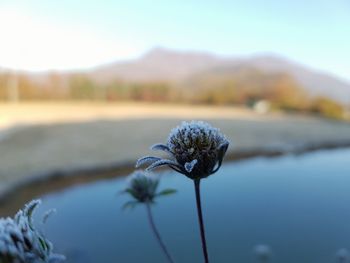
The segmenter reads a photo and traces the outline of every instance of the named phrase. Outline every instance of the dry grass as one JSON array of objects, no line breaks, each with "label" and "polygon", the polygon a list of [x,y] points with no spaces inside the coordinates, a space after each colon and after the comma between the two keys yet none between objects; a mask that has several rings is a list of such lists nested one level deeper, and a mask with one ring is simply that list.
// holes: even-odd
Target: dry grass
[{"label": "dry grass", "polygon": [[161,104],[137,103],[109,103],[111,104],[101,103],[75,102],[49,103],[45,103],[32,103],[10,104],[0,104],[0,128],[6,128],[21,124],[25,124],[29,125],[36,124],[49,124],[73,122],[84,122],[98,119],[111,120],[129,119],[150,118],[216,118],[235,119],[239,118],[250,119],[259,119],[263,117],[248,109],[242,108],[224,107],[192,106]]},{"label": "dry grass", "polygon": [[[5,127],[15,127],[8,130],[8,134],[0,140],[0,191],[13,183],[32,175],[54,170],[67,170],[79,167],[91,167],[118,162],[123,162],[134,160],[144,154],[150,153],[149,146],[157,142],[164,142],[170,129],[175,126],[183,119],[205,119],[221,129],[229,137],[232,142],[231,150],[247,150],[265,148],[276,149],[328,142],[350,141],[350,125],[343,123],[305,117],[299,117],[276,115],[260,116],[246,109],[175,106],[140,104],[128,104],[114,105],[81,103],[81,104],[67,103],[63,104],[42,104],[0,105],[0,126]],[[28,126],[17,127],[17,124],[32,124]]]}]

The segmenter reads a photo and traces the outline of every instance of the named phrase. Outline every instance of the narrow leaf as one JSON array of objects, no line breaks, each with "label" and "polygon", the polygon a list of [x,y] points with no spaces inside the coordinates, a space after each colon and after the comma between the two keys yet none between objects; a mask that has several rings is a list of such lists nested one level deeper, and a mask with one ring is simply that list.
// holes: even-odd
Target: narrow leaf
[{"label": "narrow leaf", "polygon": [[135,206],[139,204],[139,202],[135,201],[129,201],[125,203],[122,208],[124,210],[129,209],[133,209]]},{"label": "narrow leaf", "polygon": [[43,217],[42,222],[44,224],[46,223],[48,219],[51,215],[56,213],[58,211],[55,209],[51,209],[49,210],[45,213]]},{"label": "narrow leaf", "polygon": [[178,191],[175,189],[167,189],[163,190],[156,195],[158,196],[165,196],[174,194]]}]

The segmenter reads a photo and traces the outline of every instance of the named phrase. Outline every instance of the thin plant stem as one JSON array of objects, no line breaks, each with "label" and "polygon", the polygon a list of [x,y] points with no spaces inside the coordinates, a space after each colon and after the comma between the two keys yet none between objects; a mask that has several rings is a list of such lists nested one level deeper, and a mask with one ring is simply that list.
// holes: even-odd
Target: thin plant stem
[{"label": "thin plant stem", "polygon": [[200,186],[200,179],[195,179],[194,182],[195,191],[196,197],[196,201],[198,217],[200,228],[201,239],[203,252],[205,263],[209,263],[209,259],[208,254],[206,242],[205,232],[203,220],[201,203]]},{"label": "thin plant stem", "polygon": [[149,202],[145,202],[149,222],[156,238],[161,248],[167,259],[170,263],[174,263],[174,262],[164,243],[156,226],[154,221],[151,209],[150,204]]}]

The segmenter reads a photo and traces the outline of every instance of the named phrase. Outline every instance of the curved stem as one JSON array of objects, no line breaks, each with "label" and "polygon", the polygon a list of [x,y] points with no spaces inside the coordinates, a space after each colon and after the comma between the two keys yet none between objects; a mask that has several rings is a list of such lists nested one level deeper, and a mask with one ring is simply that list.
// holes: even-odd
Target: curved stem
[{"label": "curved stem", "polygon": [[148,217],[152,230],[163,252],[167,258],[170,263],[174,263],[174,262],[163,241],[158,230],[157,230],[153,217],[151,209],[150,204],[151,203],[147,202],[145,203]]},{"label": "curved stem", "polygon": [[203,253],[205,261],[205,263],[209,263],[208,253],[207,249],[205,233],[204,225],[203,220],[201,204],[200,185],[200,179],[195,179],[194,182],[196,198],[196,202],[197,208],[198,217],[200,228],[201,238]]}]

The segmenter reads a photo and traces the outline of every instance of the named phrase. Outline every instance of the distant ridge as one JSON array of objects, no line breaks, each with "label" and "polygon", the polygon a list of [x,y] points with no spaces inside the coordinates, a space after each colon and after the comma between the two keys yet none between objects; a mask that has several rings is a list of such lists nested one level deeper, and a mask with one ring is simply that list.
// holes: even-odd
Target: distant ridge
[{"label": "distant ridge", "polygon": [[[45,72],[33,73],[22,71],[17,72],[26,75],[37,84],[48,82],[52,75],[59,75],[62,79],[62,83],[67,83],[67,78],[73,74],[83,74],[92,79],[98,83],[108,83],[114,80],[122,80],[136,82],[164,81],[177,84],[176,86],[180,86],[184,83],[190,83],[190,81],[198,76],[206,74],[220,79],[220,74],[225,73],[225,77],[233,76],[243,70],[256,70],[266,73],[282,73],[290,75],[293,79],[311,95],[318,96],[326,96],[345,104],[350,105],[350,83],[337,77],[290,60],[281,56],[272,54],[261,54],[243,57],[226,57],[220,56],[210,53],[191,51],[179,51],[159,47],[153,49],[136,59],[125,61],[120,61],[103,65],[87,70]],[[6,69],[0,67],[0,72],[6,72]],[[191,88],[189,84],[185,88]]]},{"label": "distant ridge", "polygon": [[255,68],[263,72],[270,73],[286,73],[290,75],[306,90],[312,95],[320,95],[327,96],[343,103],[350,103],[350,83],[329,74],[316,70],[310,68],[306,66],[276,55],[268,55],[264,54],[247,57],[221,57],[209,53],[176,51],[163,48],[155,48],[139,58],[131,61],[114,63],[107,65],[101,66],[90,72],[91,76],[98,81],[108,81],[112,79],[118,78],[131,81],[151,81],[156,80],[175,81],[179,82],[185,80],[193,75],[204,71],[208,73],[217,71],[219,69],[233,72],[242,68]]},{"label": "distant ridge", "polygon": [[178,81],[190,76],[190,75],[209,68],[220,65],[223,61],[221,59],[211,54],[195,52],[177,52],[162,48],[156,48],[151,50],[138,59],[131,61],[114,63],[97,68],[93,74],[99,80],[108,80],[117,76],[123,79],[140,81],[161,80],[165,80]]}]

